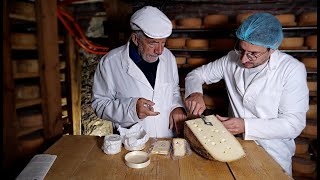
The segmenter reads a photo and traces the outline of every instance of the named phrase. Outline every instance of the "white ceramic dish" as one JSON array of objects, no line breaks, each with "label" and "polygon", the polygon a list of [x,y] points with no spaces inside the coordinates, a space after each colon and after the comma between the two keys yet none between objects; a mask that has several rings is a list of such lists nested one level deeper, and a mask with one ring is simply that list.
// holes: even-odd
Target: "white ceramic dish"
[{"label": "white ceramic dish", "polygon": [[133,168],[143,168],[147,167],[150,163],[150,157],[148,153],[141,151],[134,151],[127,153],[125,156],[125,163],[128,167]]}]

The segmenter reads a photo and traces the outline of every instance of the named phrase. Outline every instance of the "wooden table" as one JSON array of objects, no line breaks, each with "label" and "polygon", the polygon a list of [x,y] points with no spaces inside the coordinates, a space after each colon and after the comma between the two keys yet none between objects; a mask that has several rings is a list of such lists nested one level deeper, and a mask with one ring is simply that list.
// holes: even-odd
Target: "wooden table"
[{"label": "wooden table", "polygon": [[[246,157],[230,163],[226,163],[215,161],[211,161],[203,158],[194,152],[183,158],[174,160],[168,156],[158,155],[151,155],[151,161],[150,165],[142,169],[133,169],[126,166],[124,162],[124,156],[128,151],[123,148],[121,152],[115,155],[107,155],[101,149],[103,142],[103,137],[67,135],[60,139],[45,152],[47,154],[53,154],[58,156],[45,178],[45,180],[57,179],[61,180],[66,179],[102,179],[108,180],[112,179],[123,180],[151,179],[153,180],[162,179],[166,180],[193,179],[197,180],[202,179],[245,179],[243,180],[272,179],[283,180],[292,178],[284,172],[280,166],[265,152],[263,148],[259,146],[253,141],[240,141],[246,153]],[[149,148],[147,146],[145,150]]]}]

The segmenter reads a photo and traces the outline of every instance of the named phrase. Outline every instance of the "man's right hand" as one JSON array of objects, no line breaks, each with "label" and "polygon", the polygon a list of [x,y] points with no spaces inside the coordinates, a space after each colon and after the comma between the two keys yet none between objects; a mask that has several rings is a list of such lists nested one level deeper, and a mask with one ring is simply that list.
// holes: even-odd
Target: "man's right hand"
[{"label": "man's right hand", "polygon": [[203,113],[206,108],[203,97],[203,94],[201,93],[195,92],[197,93],[193,93],[188,96],[185,101],[186,107],[190,114],[194,115],[198,115],[199,116]]},{"label": "man's right hand", "polygon": [[136,111],[139,118],[139,119],[143,119],[147,117],[148,116],[156,116],[160,114],[159,112],[154,112],[154,108],[153,107],[155,103],[149,100],[143,98],[139,98],[137,101],[136,107]]}]

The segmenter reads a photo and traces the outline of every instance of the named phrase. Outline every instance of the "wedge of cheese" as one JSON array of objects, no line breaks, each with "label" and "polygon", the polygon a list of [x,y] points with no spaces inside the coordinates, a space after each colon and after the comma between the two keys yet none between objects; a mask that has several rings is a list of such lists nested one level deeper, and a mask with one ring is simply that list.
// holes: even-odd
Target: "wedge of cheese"
[{"label": "wedge of cheese", "polygon": [[184,136],[187,140],[194,151],[204,157],[211,160],[217,160],[223,162],[229,162],[237,160],[245,156],[245,152],[244,152],[243,148],[239,142],[223,125],[214,115],[209,115],[211,116],[206,116],[207,120],[211,122],[214,126],[205,125],[202,119],[198,118],[198,119],[189,120],[185,122],[184,132]]}]

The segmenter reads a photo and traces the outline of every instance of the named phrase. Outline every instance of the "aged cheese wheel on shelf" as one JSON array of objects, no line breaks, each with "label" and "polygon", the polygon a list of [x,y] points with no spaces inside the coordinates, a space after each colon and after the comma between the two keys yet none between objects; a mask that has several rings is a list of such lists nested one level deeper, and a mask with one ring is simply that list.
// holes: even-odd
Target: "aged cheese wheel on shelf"
[{"label": "aged cheese wheel on shelf", "polygon": [[312,120],[308,119],[306,125],[306,126],[302,133],[309,136],[317,136],[317,122],[316,120]]},{"label": "aged cheese wheel on shelf", "polygon": [[17,85],[16,92],[16,98],[19,99],[32,99],[39,98],[40,96],[40,89],[39,85],[24,85],[26,86],[19,85],[18,87]]},{"label": "aged cheese wheel on shelf", "polygon": [[184,29],[201,28],[202,26],[202,19],[200,18],[193,18],[189,17],[191,18],[185,18],[177,19],[176,22],[177,28],[186,28]]},{"label": "aged cheese wheel on shelf", "polygon": [[234,48],[235,40],[236,39],[228,38],[221,38],[217,39],[211,39],[210,42],[210,48],[214,50],[232,50]]},{"label": "aged cheese wheel on shelf", "polygon": [[187,39],[186,42],[186,47],[189,49],[208,49],[209,45],[209,40],[205,39]]},{"label": "aged cheese wheel on shelf", "polygon": [[307,140],[304,138],[296,138],[295,141],[296,147],[295,154],[304,154],[308,152],[309,145]]},{"label": "aged cheese wheel on shelf", "polygon": [[308,46],[310,50],[311,49],[315,49],[316,51],[317,47],[317,35],[310,35],[312,36],[307,36],[305,40],[306,47],[307,46]]},{"label": "aged cheese wheel on shelf", "polygon": [[173,19],[172,18],[171,22],[174,30],[176,27],[176,21],[177,20]]},{"label": "aged cheese wheel on shelf", "polygon": [[305,64],[306,68],[312,68],[317,69],[317,58],[315,57],[312,57],[308,58],[302,58],[301,61],[302,62]]},{"label": "aged cheese wheel on shelf", "polygon": [[205,28],[210,28],[214,27],[228,24],[228,17],[227,15],[217,14],[210,14],[212,15],[208,15],[204,17],[203,24]]},{"label": "aged cheese wheel on shelf", "polygon": [[301,14],[300,13],[298,25],[301,26],[316,26],[317,24],[317,12],[305,12]]},{"label": "aged cheese wheel on shelf", "polygon": [[246,19],[253,14],[255,13],[252,12],[247,12],[249,13],[245,13],[237,15],[236,20],[237,24],[239,25]]},{"label": "aged cheese wheel on shelf", "polygon": [[316,120],[317,118],[317,104],[309,104],[309,110],[307,112],[306,117],[307,119],[311,119]]},{"label": "aged cheese wheel on shelf", "polygon": [[190,57],[188,58],[187,59],[187,64],[188,64],[192,65],[197,66],[203,65],[209,62],[208,61],[206,58],[196,57]]},{"label": "aged cheese wheel on shelf", "polygon": [[65,69],[66,67],[66,62],[64,61],[60,61],[59,65],[60,63],[60,69]]},{"label": "aged cheese wheel on shelf", "polygon": [[26,112],[18,114],[18,118],[20,122],[20,126],[23,128],[29,128],[43,126],[43,118],[41,113],[39,112],[30,111],[26,111]]},{"label": "aged cheese wheel on shelf", "polygon": [[184,48],[186,43],[186,38],[168,38],[166,41],[166,47],[169,48]]},{"label": "aged cheese wheel on shelf", "polygon": [[12,33],[11,36],[11,44],[13,49],[21,49],[21,50],[36,49],[37,47],[37,41],[36,34],[28,33]]},{"label": "aged cheese wheel on shelf", "polygon": [[317,91],[317,81],[308,81],[307,83],[309,91]]},{"label": "aged cheese wheel on shelf", "polygon": [[13,65],[14,73],[34,73],[39,72],[39,61],[36,59],[28,59],[24,60],[13,60]]},{"label": "aged cheese wheel on shelf", "polygon": [[24,137],[20,139],[20,150],[22,150],[24,154],[31,154],[36,153],[40,149],[44,142],[44,137],[39,134],[40,133],[34,133],[36,134],[31,134]]},{"label": "aged cheese wheel on shelf", "polygon": [[288,38],[283,38],[282,42],[281,43],[279,48],[282,49],[288,49],[292,48],[303,47],[304,42],[304,38],[302,37],[286,37]]},{"label": "aged cheese wheel on shelf", "polygon": [[293,14],[280,14],[275,16],[279,21],[282,25],[283,26],[295,26],[298,24],[295,21],[295,15]]},{"label": "aged cheese wheel on shelf", "polygon": [[184,128],[184,136],[187,140],[194,151],[205,158],[212,160],[217,160],[223,162],[229,162],[237,160],[245,156],[245,153],[241,145],[237,139],[232,135],[214,115],[209,115],[211,116],[206,116],[207,121],[209,121],[214,125],[212,126],[204,124],[203,120],[201,118],[185,121]]},{"label": "aged cheese wheel on shelf", "polygon": [[31,3],[19,1],[14,1],[14,2],[11,7],[12,7],[10,13],[10,17],[24,20],[35,21],[35,7],[34,3]]},{"label": "aged cheese wheel on shelf", "polygon": [[292,169],[294,172],[303,173],[310,174],[308,173],[313,173],[316,169],[316,162],[312,160],[308,160],[298,157],[293,157],[292,160]]},{"label": "aged cheese wheel on shelf", "polygon": [[188,58],[184,57],[176,57],[176,61],[177,65],[181,65],[186,64],[186,59]]}]

